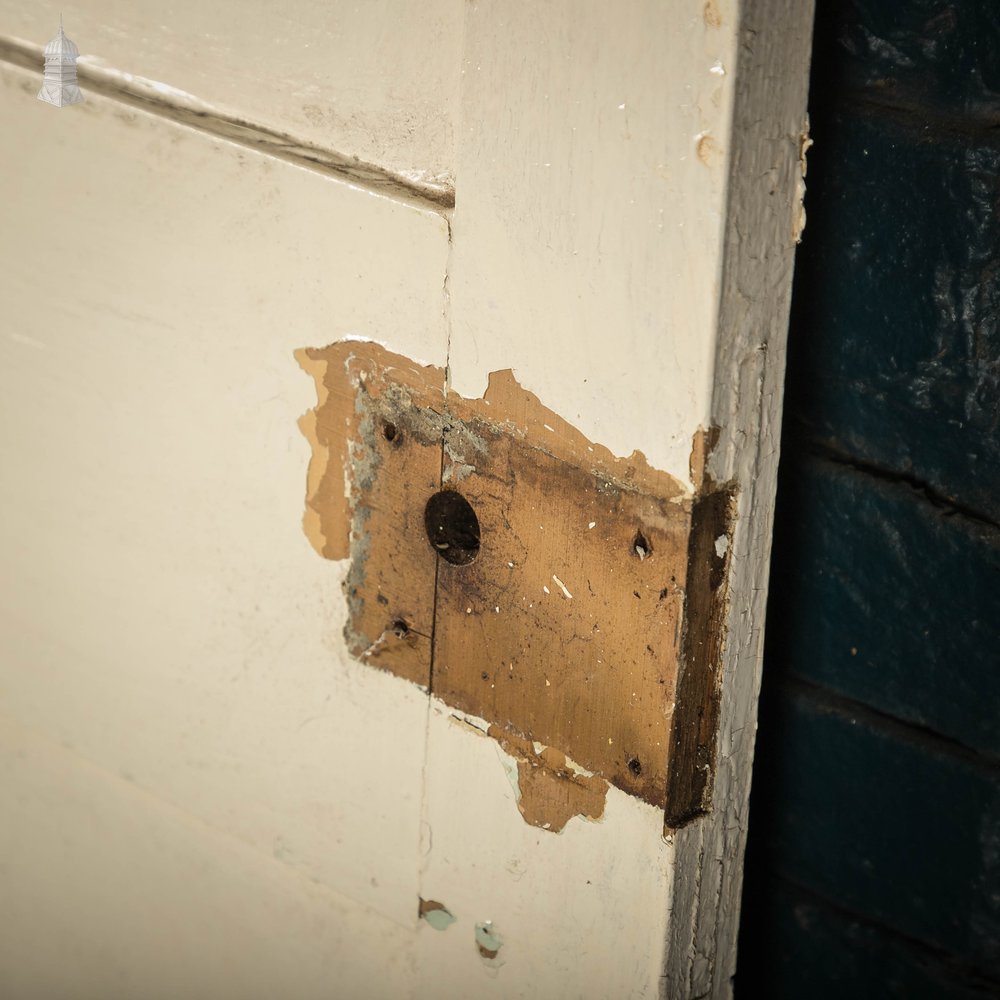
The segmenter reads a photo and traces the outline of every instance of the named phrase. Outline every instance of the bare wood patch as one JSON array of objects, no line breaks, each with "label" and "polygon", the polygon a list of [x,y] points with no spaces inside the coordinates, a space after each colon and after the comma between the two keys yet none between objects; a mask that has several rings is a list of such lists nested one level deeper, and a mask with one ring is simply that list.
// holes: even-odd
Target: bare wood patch
[{"label": "bare wood patch", "polygon": [[556,833],[560,832],[571,818],[578,815],[595,822],[603,816],[609,783],[602,778],[582,770],[559,751],[511,735],[499,727],[491,726],[488,735],[492,736],[508,754],[517,761],[517,780],[518,808],[527,823]]},{"label": "bare wood patch", "polygon": [[[623,459],[594,443],[518,385],[510,371],[493,373],[485,398],[470,400],[445,391],[445,374],[363,341],[298,352],[299,364],[316,379],[319,405],[300,422],[313,447],[304,527],[316,550],[329,559],[349,556],[347,645],[355,656],[421,684],[449,705],[491,722],[490,734],[517,754],[521,773],[521,811],[528,823],[559,830],[572,814],[601,815],[607,783],[665,809],[675,787],[690,812],[691,790],[672,776],[704,768],[705,726],[714,725],[714,711],[690,717],[691,691],[715,701],[713,646],[692,646],[711,624],[687,580],[692,573],[700,596],[706,571],[714,583],[715,558],[692,529],[692,511],[715,511],[707,495],[696,500],[674,477],[650,467],[640,452]],[[692,478],[702,492],[714,488],[703,472],[714,435],[699,431],[692,450]],[[691,724],[700,734],[692,741],[677,734]],[[677,690],[683,651],[687,688]],[[686,707],[683,726],[676,719],[675,701]],[[588,773],[566,766],[566,754]]]},{"label": "bare wood patch", "polygon": [[444,403],[444,372],[440,369],[421,366],[372,343],[345,341],[320,350],[302,349],[295,356],[317,383],[318,406],[301,418],[300,427],[313,449],[308,475],[304,529],[317,552],[329,559],[351,558],[346,586],[350,615],[344,638],[352,655],[429,688],[437,558],[424,541],[422,507],[415,498],[430,495],[439,484]]},{"label": "bare wood patch", "polygon": [[478,558],[467,565],[441,565],[438,574],[438,609],[433,691],[447,703],[501,725],[508,733],[557,747],[624,790],[661,806],[665,792],[670,720],[681,631],[689,506],[642,489],[604,469],[599,475],[506,433],[504,429],[473,416],[468,424],[486,447],[476,458],[476,472],[462,481],[459,488],[478,513],[483,543]]}]

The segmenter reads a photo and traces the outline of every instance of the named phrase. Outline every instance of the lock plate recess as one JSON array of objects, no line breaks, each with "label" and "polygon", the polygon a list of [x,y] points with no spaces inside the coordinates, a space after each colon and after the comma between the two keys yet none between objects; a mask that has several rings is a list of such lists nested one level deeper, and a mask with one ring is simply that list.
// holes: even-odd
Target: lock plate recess
[{"label": "lock plate recess", "polygon": [[[373,343],[350,341],[298,352],[299,363],[316,379],[320,404],[301,420],[312,447],[305,528],[316,549],[327,558],[351,560],[345,584],[350,614],[344,635],[352,655],[418,684],[452,707],[488,722],[495,738],[523,748],[532,765],[578,781],[598,777],[664,810],[669,825],[676,826],[705,808],[714,763],[722,618],[735,494],[698,474],[703,489],[694,495],[670,475],[651,468],[639,452],[623,460],[586,438],[517,383],[510,371],[492,373],[485,398],[469,400],[446,390],[444,370],[418,364]],[[466,561],[447,561],[447,523],[431,539],[425,517],[428,501],[442,491],[457,490],[478,518],[478,550]],[[554,748],[570,762],[558,767],[542,759],[544,748]],[[458,525],[454,537],[471,539],[471,527]],[[704,465],[705,437],[694,448]]]}]

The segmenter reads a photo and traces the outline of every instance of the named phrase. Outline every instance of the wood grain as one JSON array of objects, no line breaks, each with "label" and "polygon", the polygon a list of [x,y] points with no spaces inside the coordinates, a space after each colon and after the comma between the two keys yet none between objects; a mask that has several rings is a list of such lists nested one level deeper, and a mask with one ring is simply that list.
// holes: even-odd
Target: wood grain
[{"label": "wood grain", "polygon": [[[679,760],[670,760],[670,734],[685,609],[691,501],[674,478],[650,468],[640,453],[621,460],[587,439],[515,382],[509,372],[496,374],[481,401],[443,393],[444,371],[415,364],[374,344],[348,341],[299,353],[316,374],[321,402],[303,426],[315,444],[309,506],[320,526],[313,542],[326,557],[352,556],[346,584],[351,615],[345,635],[352,653],[429,688],[443,702],[488,721],[511,737],[549,745],[625,791],[661,808],[666,804],[668,766],[687,775],[688,784],[708,779],[697,742],[713,743],[718,695],[717,666],[719,620],[699,617],[693,627],[710,656],[692,656],[688,666],[700,703],[688,713],[700,735]],[[421,523],[428,500],[440,487],[464,497],[478,517],[479,553],[458,565],[438,557]],[[694,556],[707,566],[715,533]],[[699,811],[701,798],[677,810],[689,818]],[[726,530],[715,518],[698,537]],[[726,575],[712,571],[713,593]]]}]

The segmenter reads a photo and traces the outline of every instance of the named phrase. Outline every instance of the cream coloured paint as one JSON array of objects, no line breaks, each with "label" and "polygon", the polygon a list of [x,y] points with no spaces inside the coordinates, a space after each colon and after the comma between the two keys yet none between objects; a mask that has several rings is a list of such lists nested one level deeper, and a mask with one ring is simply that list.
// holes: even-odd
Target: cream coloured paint
[{"label": "cream coloured paint", "polygon": [[489,371],[512,366],[519,382],[590,437],[622,456],[641,449],[652,464],[686,480],[693,433],[710,422],[734,73],[714,71],[734,64],[736,2],[582,3],[470,3],[466,18],[457,172],[461,181],[453,225],[454,245],[450,275],[452,338],[450,357],[453,387],[465,396],[482,395]]},{"label": "cream coloured paint", "polygon": [[267,854],[213,827],[8,716],[0,715],[0,878],[3,888],[4,921],[0,942],[0,990],[9,1000],[74,998],[233,998],[270,1000],[276,997],[400,997],[409,995],[413,976],[412,933]]},{"label": "cream coloured paint", "polygon": [[[34,103],[35,76],[13,68],[0,76],[0,124],[15,155],[0,161],[0,180],[22,193],[0,209],[5,254],[0,291],[11,321],[0,341],[3,565],[16,572],[0,599],[0,709],[7,719],[0,801],[6,817],[4,856],[24,859],[0,875],[31,926],[51,930],[0,950],[0,984],[90,983],[102,996],[129,995],[155,978],[194,994],[243,996],[257,982],[308,996],[727,996],[731,972],[751,743],[735,734],[753,723],[781,371],[780,338],[790,276],[791,232],[810,11],[783,3],[643,2],[613,16],[607,4],[467,5],[454,15],[465,55],[454,68],[457,201],[454,217],[388,199],[98,97],[63,114]],[[659,812],[612,789],[601,822],[573,819],[559,836],[523,824],[502,750],[411,685],[349,661],[341,647],[343,565],[317,560],[300,529],[308,449],[294,422],[314,401],[290,351],[347,336],[374,337],[400,352],[450,367],[456,389],[480,392],[489,369],[508,366],[548,404],[620,454],[638,447],[669,472],[685,477],[692,431],[712,418],[724,428],[722,469],[747,487],[733,607],[722,765],[716,811],[676,837],[664,837]],[[417,894],[445,905],[458,919],[442,932],[417,919]],[[494,961],[479,955],[475,927],[487,925],[503,941]],[[184,931],[157,937],[135,917],[149,901],[159,920]],[[755,241],[749,271],[739,241],[749,222]],[[208,871],[203,892],[186,894],[177,885]],[[247,975],[218,971],[246,951]],[[762,366],[758,331],[776,344]],[[200,904],[217,917],[209,929],[197,922]],[[776,198],[754,180],[773,172]],[[738,39],[737,14],[757,33]],[[738,52],[759,50],[764,72]]]},{"label": "cream coloured paint", "polygon": [[43,46],[55,32],[62,15],[66,32],[80,48],[80,65],[136,75],[210,107],[379,166],[392,173],[447,189],[453,185],[453,119],[462,35],[462,0],[365,0],[351,3],[314,0],[276,3],[265,0],[182,0],[170,4],[124,0],[36,0],[30,3],[0,0],[0,34]]},{"label": "cream coloured paint", "polygon": [[[292,355],[297,347],[354,332],[391,340],[405,351],[443,359],[447,340],[439,300],[447,249],[446,221],[95,97],[65,116],[36,101],[29,73],[4,71],[2,128],[15,155],[2,158],[2,189],[19,193],[0,208],[6,250],[0,292],[8,319],[0,343],[3,556],[11,578],[3,589],[4,658],[0,683],[7,711],[239,839],[403,922],[413,922],[425,704],[418,691],[353,662],[341,650],[341,568],[317,559],[301,529],[309,448],[295,423],[315,400]],[[372,824],[394,831],[389,843],[372,837]]]}]

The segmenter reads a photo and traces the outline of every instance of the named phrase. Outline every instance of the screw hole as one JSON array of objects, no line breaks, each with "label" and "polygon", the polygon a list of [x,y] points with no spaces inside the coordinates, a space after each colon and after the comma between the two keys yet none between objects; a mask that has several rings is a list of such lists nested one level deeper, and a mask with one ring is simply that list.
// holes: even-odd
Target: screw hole
[{"label": "screw hole", "polygon": [[425,529],[430,543],[441,558],[454,565],[464,565],[472,562],[480,550],[480,525],[475,512],[464,496],[454,490],[443,490],[430,497],[425,508]]},{"label": "screw hole", "polygon": [[401,619],[397,619],[392,622],[390,626],[390,631],[398,638],[402,639],[407,637],[409,633],[409,627],[405,621]]},{"label": "screw hole", "polygon": [[382,432],[385,439],[390,442],[394,441],[397,436],[398,430],[394,423],[388,421],[383,424]]},{"label": "screw hole", "polygon": [[642,532],[638,530],[633,541],[633,550],[636,555],[641,561],[651,554],[653,548]]},{"label": "screw hole", "polygon": [[641,763],[638,758],[633,758],[628,759],[627,765],[630,771],[634,776],[639,777],[642,772],[642,768]]}]

